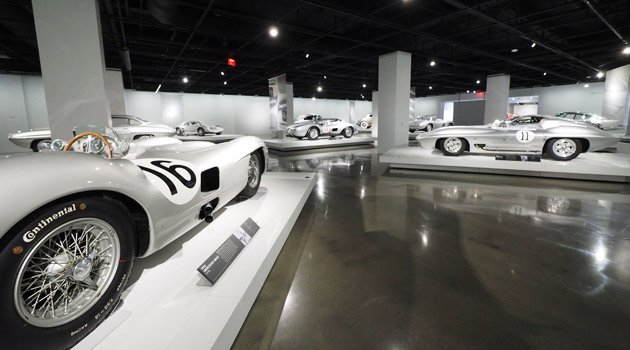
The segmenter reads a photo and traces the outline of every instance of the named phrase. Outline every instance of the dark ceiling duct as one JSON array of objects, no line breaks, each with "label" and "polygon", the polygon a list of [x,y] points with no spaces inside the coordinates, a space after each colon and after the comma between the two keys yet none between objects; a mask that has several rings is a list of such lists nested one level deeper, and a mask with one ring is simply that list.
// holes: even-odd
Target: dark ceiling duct
[{"label": "dark ceiling duct", "polygon": [[178,8],[178,1],[172,0],[147,0],[147,9],[149,13],[161,23],[170,25],[174,25],[176,21],[176,16]]}]

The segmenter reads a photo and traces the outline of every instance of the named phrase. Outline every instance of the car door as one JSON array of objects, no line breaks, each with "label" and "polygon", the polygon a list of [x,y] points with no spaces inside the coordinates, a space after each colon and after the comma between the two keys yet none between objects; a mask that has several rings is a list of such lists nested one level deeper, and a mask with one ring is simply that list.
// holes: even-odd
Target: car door
[{"label": "car door", "polygon": [[504,138],[505,150],[523,151],[541,151],[544,143],[544,132],[540,125],[541,117],[531,116],[526,116],[517,118],[508,123],[505,131]]}]

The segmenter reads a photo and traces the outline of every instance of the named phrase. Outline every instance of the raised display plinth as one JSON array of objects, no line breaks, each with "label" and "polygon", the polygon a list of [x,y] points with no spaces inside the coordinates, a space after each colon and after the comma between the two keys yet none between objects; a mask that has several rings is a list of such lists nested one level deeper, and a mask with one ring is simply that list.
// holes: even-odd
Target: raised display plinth
[{"label": "raised display plinth", "polygon": [[222,134],[220,135],[208,135],[200,136],[196,135],[176,136],[175,137],[180,140],[185,141],[207,141],[216,143],[220,143],[230,141],[244,135],[232,134]]},{"label": "raised display plinth", "polygon": [[365,145],[373,145],[376,138],[370,136],[356,135],[350,138],[338,138],[324,139],[322,138],[315,140],[289,138],[279,139],[272,139],[264,140],[265,144],[270,150],[283,151],[283,152],[292,151],[329,148]]},{"label": "raised display plinth", "polygon": [[[314,173],[271,173],[263,175],[259,192],[251,199],[241,202],[231,202],[210,225],[203,223],[158,252],[146,258],[136,260],[127,289],[123,295],[123,304],[102,324],[73,349],[229,349],[237,335],[314,185]],[[204,279],[197,269],[249,216],[260,226],[259,230],[213,287]]]},{"label": "raised display plinth", "polygon": [[494,154],[471,154],[467,153],[454,157],[445,156],[440,151],[414,147],[397,147],[381,155],[379,159],[380,163],[388,163],[391,168],[447,171],[541,177],[588,180],[619,182],[630,182],[630,155],[618,153],[582,153],[576,159],[569,161],[555,161],[544,157],[540,162],[511,161],[495,160]]}]

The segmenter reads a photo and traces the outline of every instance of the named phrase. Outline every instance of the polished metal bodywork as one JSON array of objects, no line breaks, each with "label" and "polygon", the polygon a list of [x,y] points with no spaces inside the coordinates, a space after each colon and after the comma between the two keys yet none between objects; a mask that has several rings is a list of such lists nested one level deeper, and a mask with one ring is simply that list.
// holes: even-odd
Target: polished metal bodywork
[{"label": "polished metal bodywork", "polygon": [[[90,196],[109,193],[123,197],[141,207],[148,221],[148,245],[142,256],[148,255],[163,247],[202,221],[199,214],[202,207],[212,201],[217,200],[214,210],[222,207],[240,193],[245,187],[248,180],[248,167],[251,153],[258,152],[264,171],[268,164],[267,150],[263,142],[256,137],[246,136],[221,144],[198,141],[185,142],[169,137],[144,138],[134,141],[124,157],[108,159],[97,155],[78,152],[47,152],[13,155],[0,158],[0,181],[12,184],[11,188],[5,189],[0,196],[2,203],[8,203],[0,213],[0,238],[31,213],[54,201],[73,196]],[[173,174],[154,164],[155,160],[176,167],[190,169],[196,180],[192,187],[185,186]],[[218,186],[210,189],[201,187],[204,177],[203,172],[215,168],[218,172]],[[155,172],[170,180],[177,190],[173,193],[165,182]],[[192,176],[184,172],[179,175]]]},{"label": "polished metal bodywork", "polygon": [[443,127],[448,126],[452,126],[453,124],[452,122],[448,122],[431,115],[432,116],[418,116],[413,120],[409,122],[409,131],[414,132],[422,130],[423,131],[429,131]]},{"label": "polished metal bodywork", "polygon": [[[142,119],[133,116],[125,115],[111,115],[112,126],[121,137],[128,138],[132,140],[143,137],[174,136],[176,131],[168,125],[154,124]],[[38,142],[51,139],[51,132],[49,128],[43,128],[24,132],[19,131],[16,133],[8,135],[10,141],[18,146],[26,148],[32,148],[35,150]]]},{"label": "polished metal bodywork", "polygon": [[356,127],[349,123],[338,119],[330,118],[323,118],[319,115],[311,115],[306,117],[306,119],[300,121],[295,124],[288,126],[286,133],[287,136],[299,138],[307,137],[309,130],[317,128],[319,136],[332,136],[341,135],[344,130],[350,128],[352,132],[350,136],[356,132]]},{"label": "polished metal bodywork", "polygon": [[615,144],[621,139],[611,133],[570,121],[559,118],[548,116],[533,115],[531,116],[522,116],[509,120],[499,121],[483,126],[455,126],[424,133],[416,137],[422,147],[427,148],[438,148],[438,142],[451,138],[458,138],[467,142],[467,152],[522,152],[543,153],[548,140],[561,138],[581,140],[582,144],[582,152],[598,151]]},{"label": "polished metal bodywork", "polygon": [[373,117],[371,113],[370,113],[365,116],[365,117],[358,121],[357,121],[356,125],[363,129],[367,129],[372,127],[372,123]]},{"label": "polished metal bodywork", "polygon": [[[180,124],[175,128],[178,135],[197,134],[201,136],[205,134],[213,134],[217,135],[221,134],[225,129],[219,125],[209,125],[201,121],[188,121]],[[201,128],[204,132],[199,132]]]},{"label": "polished metal bodywork", "polygon": [[623,126],[621,122],[617,120],[607,118],[600,115],[590,113],[576,112],[563,112],[555,115],[557,117],[575,121],[589,126],[593,126],[603,130],[608,130],[621,129]]}]

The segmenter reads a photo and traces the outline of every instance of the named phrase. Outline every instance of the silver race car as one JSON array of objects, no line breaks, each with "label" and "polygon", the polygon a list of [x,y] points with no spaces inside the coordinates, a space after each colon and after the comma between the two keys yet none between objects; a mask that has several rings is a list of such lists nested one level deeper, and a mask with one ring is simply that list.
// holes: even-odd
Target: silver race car
[{"label": "silver race car", "polygon": [[175,128],[177,135],[182,136],[190,134],[195,134],[199,136],[203,136],[207,134],[220,135],[225,130],[219,125],[209,125],[201,121],[188,121],[182,123]]},{"label": "silver race car", "polygon": [[[144,137],[163,136],[171,136],[175,135],[175,130],[169,126],[165,125],[151,123],[138,117],[126,115],[111,115],[112,125],[119,135],[125,137],[129,136],[132,140]],[[13,134],[9,134],[9,140],[18,146],[26,148],[31,148],[35,153],[49,148],[51,139],[51,133],[49,128],[43,128],[24,132],[19,131]]]},{"label": "silver race car", "polygon": [[433,130],[439,128],[447,126],[453,126],[453,122],[447,122],[441,119],[439,119],[432,115],[427,115],[423,116],[418,116],[413,120],[409,122],[409,132],[424,131],[428,132]]},{"label": "silver race car", "polygon": [[305,137],[311,140],[317,139],[321,136],[334,136],[341,135],[349,139],[356,131],[356,127],[348,122],[333,118],[323,118],[319,115],[306,115],[304,120],[299,121],[295,124],[288,126],[286,133],[287,136],[294,137],[301,139]]},{"label": "silver race car", "polygon": [[257,194],[262,174],[268,164],[267,149],[259,138],[248,136],[220,144],[199,141],[185,142],[169,137],[144,138],[129,144],[121,139],[112,127],[92,127],[76,131],[76,136],[68,142],[57,140],[50,142],[52,151],[1,157],[0,162],[0,181],[12,185],[1,192],[0,199],[5,204],[0,211],[0,274],[3,278],[0,288],[0,349],[64,349],[70,347],[88,334],[114,310],[129,278],[134,259],[152,254],[202,222],[212,222],[214,212],[236,197],[249,198]]},{"label": "silver race car", "polygon": [[555,115],[556,117],[563,118],[576,121],[587,125],[596,127],[603,130],[607,130],[620,129],[623,127],[622,123],[616,120],[603,117],[599,115],[589,113],[577,112],[563,112]]},{"label": "silver race car", "polygon": [[445,128],[422,134],[416,137],[422,147],[440,149],[445,155],[452,156],[461,155],[464,151],[473,152],[503,152],[544,153],[554,160],[568,161],[577,157],[580,153],[601,150],[619,142],[620,138],[608,132],[556,117],[536,115],[528,115],[502,121],[497,120],[493,123],[483,126],[457,126]]}]

